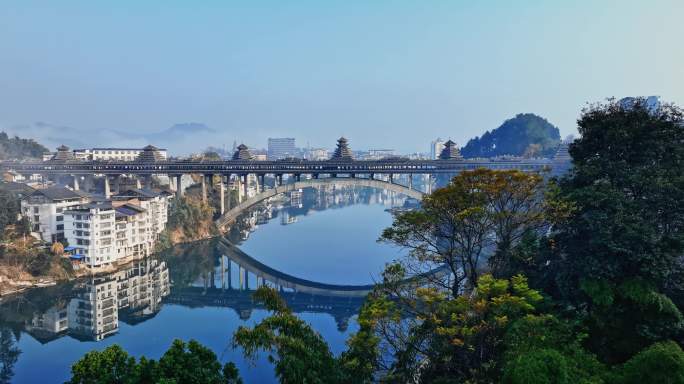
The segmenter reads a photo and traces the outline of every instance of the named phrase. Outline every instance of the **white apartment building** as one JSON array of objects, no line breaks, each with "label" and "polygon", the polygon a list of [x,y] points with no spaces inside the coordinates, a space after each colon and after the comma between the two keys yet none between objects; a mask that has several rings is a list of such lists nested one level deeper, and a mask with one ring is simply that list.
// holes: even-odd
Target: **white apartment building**
[{"label": "white apartment building", "polygon": [[444,149],[445,143],[441,138],[438,138],[430,143],[430,159],[434,160],[439,158],[440,155],[443,149]]},{"label": "white apartment building", "polygon": [[[93,148],[91,149],[75,149],[73,152],[76,159],[84,160],[105,161],[131,161],[136,160],[141,153],[145,151],[143,148]],[[162,159],[165,160],[169,157],[166,149],[157,149]]]},{"label": "white apartment building", "polygon": [[150,228],[154,235],[152,240],[156,240],[158,235],[165,229],[168,219],[168,205],[169,201],[174,195],[165,191],[158,192],[148,189],[130,189],[113,196],[114,202],[124,202],[138,206],[146,211],[149,222]]},{"label": "white apartment building", "polygon": [[111,264],[118,259],[114,239],[116,212],[111,202],[95,202],[64,210],[64,235],[69,245],[75,248],[77,254],[85,256],[84,261],[89,267],[98,267]]},{"label": "white apartment building", "polygon": [[115,208],[116,214],[115,239],[116,258],[120,259],[128,257],[140,257],[149,255],[153,251],[156,238],[156,234],[152,228],[152,217],[148,211],[132,204],[125,204]]},{"label": "white apartment building", "polygon": [[84,204],[89,201],[88,195],[82,192],[72,190],[62,187],[51,187],[44,189],[37,189],[26,198],[21,201],[21,211],[24,216],[28,218],[32,226],[32,232],[38,237],[45,241],[50,243],[64,239],[64,210]]},{"label": "white apartment building", "polygon": [[151,254],[160,233],[165,229],[167,221],[168,201],[170,194],[153,192],[149,190],[132,189],[114,197],[114,201],[100,202],[81,205],[64,211],[64,235],[70,246],[74,247],[77,254],[83,255],[85,264],[92,268],[107,266],[120,260],[131,257],[142,257]]}]

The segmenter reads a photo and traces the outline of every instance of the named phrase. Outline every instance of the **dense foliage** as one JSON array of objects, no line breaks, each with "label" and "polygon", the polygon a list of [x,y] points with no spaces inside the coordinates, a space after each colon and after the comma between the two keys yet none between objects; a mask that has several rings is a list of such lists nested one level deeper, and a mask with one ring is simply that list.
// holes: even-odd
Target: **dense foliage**
[{"label": "dense foliage", "polygon": [[117,345],[110,346],[102,351],[91,351],[72,366],[72,377],[68,384],[122,384],[155,383],[220,384],[238,384],[242,382],[238,375],[238,371],[233,363],[227,363],[222,367],[213,351],[192,340],[188,344],[176,339],[171,346],[158,361],[148,359],[144,357],[137,360]]},{"label": "dense foliage", "polygon": [[668,291],[679,289],[670,285],[681,269],[684,250],[684,135],[682,111],[669,105],[652,112],[642,102],[626,109],[614,101],[604,105],[591,106],[578,122],[581,137],[569,147],[574,167],[572,173],[561,182],[562,198],[574,206],[575,213],[557,227],[552,237],[558,248],[555,260],[556,280],[560,297],[583,314],[592,334],[587,344],[607,362],[622,362],[652,343],[681,335],[683,320],[680,310],[667,295]]},{"label": "dense foliage", "polygon": [[4,132],[0,132],[0,160],[8,160],[6,159],[20,160],[28,158],[41,159],[44,152],[49,152],[47,148],[38,143],[32,139],[24,139],[17,136],[11,138]]},{"label": "dense foliage", "polygon": [[20,210],[20,203],[18,198],[10,192],[0,187],[0,237],[5,237],[6,233],[5,230],[6,226],[17,223]]},{"label": "dense foliage", "polygon": [[533,157],[538,156],[552,157],[560,140],[560,134],[558,128],[549,123],[546,119],[533,114],[526,114],[519,114],[515,117],[506,121],[500,126],[492,131],[488,131],[480,137],[473,138],[461,149],[461,153],[465,158],[482,157],[490,157],[508,155]]}]

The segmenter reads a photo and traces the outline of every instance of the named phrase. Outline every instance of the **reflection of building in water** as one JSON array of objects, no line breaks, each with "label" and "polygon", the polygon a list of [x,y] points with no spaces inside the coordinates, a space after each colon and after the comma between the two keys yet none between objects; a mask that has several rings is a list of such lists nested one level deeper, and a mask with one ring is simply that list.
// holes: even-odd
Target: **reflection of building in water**
[{"label": "reflection of building in water", "polygon": [[97,340],[101,340],[105,337],[114,333],[118,330],[117,291],[117,283],[111,274],[107,276],[91,278],[85,285],[85,289],[76,296],[69,304],[68,316],[70,333],[78,338],[84,338]]},{"label": "reflection of building in water", "polygon": [[289,192],[290,206],[293,207],[301,208],[302,207],[302,203],[303,193],[302,189],[297,190]]},{"label": "reflection of building in water", "polygon": [[26,325],[26,330],[38,340],[42,342],[46,342],[59,337],[69,329],[68,324],[68,316],[67,301],[61,301],[43,313],[34,314],[30,324]]},{"label": "reflection of building in water", "polygon": [[145,259],[134,263],[131,267],[107,275],[90,278],[77,287],[72,298],[59,303],[42,313],[36,314],[26,328],[37,340],[46,341],[68,334],[78,339],[93,340],[100,340],[117,332],[119,327],[119,318],[129,323],[140,322],[155,315],[161,309],[162,299],[170,294],[170,280],[166,263],[153,259]]}]

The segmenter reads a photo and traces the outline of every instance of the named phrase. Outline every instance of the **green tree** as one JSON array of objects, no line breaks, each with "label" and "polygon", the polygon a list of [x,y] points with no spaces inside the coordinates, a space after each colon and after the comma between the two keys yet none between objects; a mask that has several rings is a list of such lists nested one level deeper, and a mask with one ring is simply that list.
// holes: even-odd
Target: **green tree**
[{"label": "green tree", "polygon": [[[411,211],[396,216],[391,227],[384,230],[380,240],[409,249],[409,254],[404,263],[404,268],[411,275],[421,275],[433,285],[451,290],[453,297],[458,296],[464,288],[473,287],[477,284],[478,275],[484,270],[484,259],[489,256],[489,270],[496,276],[510,277],[516,273],[510,269],[510,253],[527,232],[533,232],[546,225],[547,210],[552,208],[547,202],[543,178],[539,175],[514,170],[508,171],[496,171],[482,168],[477,170],[461,172],[446,186],[425,197],[420,210]],[[447,269],[447,274],[427,274],[428,270]],[[487,250],[492,248],[497,251],[492,254]],[[557,210],[558,203],[552,207]]]},{"label": "green tree", "polygon": [[234,346],[241,346],[247,358],[254,358],[260,350],[268,351],[268,360],[274,364],[276,375],[282,383],[340,383],[343,375],[340,370],[340,366],[322,337],[305,322],[292,313],[283,300],[274,289],[261,286],[254,294],[254,299],[263,303],[268,310],[272,311],[272,315],[266,318],[252,328],[240,327],[235,333],[233,339]]},{"label": "green tree", "polygon": [[584,350],[582,343],[585,334],[576,331],[570,323],[562,321],[552,315],[528,315],[514,322],[506,334],[504,341],[505,350],[502,382],[512,384],[530,384],[555,383],[559,384],[582,383],[602,383],[606,369],[594,355]]},{"label": "green tree", "polygon": [[485,132],[482,136],[471,139],[461,150],[461,154],[466,158],[477,157],[491,157],[505,155],[511,155],[518,156],[527,155],[531,156],[540,155],[552,157],[560,141],[560,131],[545,119],[536,115],[528,113],[518,115],[506,121],[500,126],[494,130]]},{"label": "green tree", "polygon": [[611,382],[619,384],[637,384],[650,383],[673,384],[684,383],[684,353],[678,344],[672,341],[656,343],[640,352],[629,360],[622,366],[617,368],[611,378]]},{"label": "green tree", "polygon": [[113,345],[101,351],[91,351],[72,366],[72,377],[69,382],[73,384],[126,384],[159,383],[186,383],[242,384],[234,364],[230,362],[222,366],[218,361],[216,356],[212,351],[192,339],[188,344],[176,339],[159,361],[150,360],[143,357],[138,361],[117,345]]},{"label": "green tree", "polygon": [[487,383],[497,381],[500,376],[503,362],[504,337],[512,322],[535,311],[542,298],[538,291],[530,289],[524,276],[515,276],[510,280],[496,279],[487,274],[479,278],[477,287],[470,294],[453,297],[435,288],[417,287],[413,300],[394,301],[392,290],[386,293],[380,285],[365,306],[359,318],[373,319],[376,334],[380,337],[380,348],[391,357],[380,365],[387,372],[383,380],[389,382],[452,383]]},{"label": "green tree", "polygon": [[684,203],[684,130],[681,125],[683,113],[676,107],[666,105],[656,110],[649,109],[642,99],[627,108],[614,101],[590,106],[577,123],[581,137],[570,146],[574,169],[561,183],[561,196],[576,210],[567,220],[557,224],[553,239],[558,248],[555,260],[559,289],[565,300],[585,315],[590,334],[587,343],[605,362],[622,362],[651,343],[669,339],[680,333],[682,328],[682,313],[664,293],[669,281],[681,265],[681,257],[684,252]]}]

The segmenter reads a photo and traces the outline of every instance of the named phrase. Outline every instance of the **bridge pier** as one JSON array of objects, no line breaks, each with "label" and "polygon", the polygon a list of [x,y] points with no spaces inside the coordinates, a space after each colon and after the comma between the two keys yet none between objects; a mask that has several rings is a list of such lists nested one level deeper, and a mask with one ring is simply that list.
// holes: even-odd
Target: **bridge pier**
[{"label": "bridge pier", "polygon": [[184,193],[184,190],[182,186],[182,174],[177,174],[179,175],[175,175],[176,195],[177,198],[179,198],[183,197]]},{"label": "bridge pier", "polygon": [[207,201],[207,192],[206,179],[206,175],[202,175],[201,180],[201,184],[202,200],[205,204]]},{"label": "bridge pier", "polygon": [[276,174],[275,179],[275,187],[281,186],[283,183],[283,175],[281,174]]},{"label": "bridge pier", "polygon": [[413,189],[413,174],[408,174],[408,189],[411,190]]},{"label": "bridge pier", "polygon": [[220,204],[220,211],[222,215],[225,213],[225,191],[224,176],[220,174],[219,183]]},{"label": "bridge pier", "polygon": [[111,193],[109,181],[109,176],[105,175],[104,178],[104,194],[106,199],[110,199],[111,197]]},{"label": "bridge pier", "polygon": [[260,193],[265,191],[265,175],[263,174],[258,176],[258,183]]},{"label": "bridge pier", "polygon": [[244,174],[243,177],[243,186],[245,199],[248,199],[249,197],[248,192],[249,188],[248,179],[249,174]]},{"label": "bridge pier", "polygon": [[83,182],[84,186],[84,190],[85,192],[89,192],[92,188],[93,184],[93,176],[91,175],[85,175],[84,178]]},{"label": "bridge pier", "polygon": [[75,191],[79,191],[79,176],[77,175],[72,175],[73,179],[73,190]]},{"label": "bridge pier", "polygon": [[395,183],[394,182],[394,174],[389,174],[388,177],[388,182],[391,184]]}]

